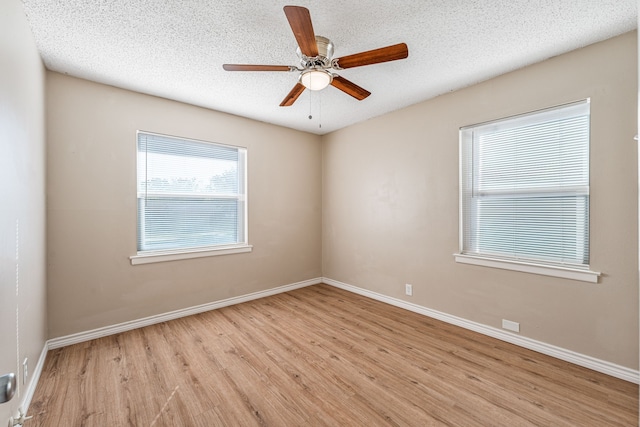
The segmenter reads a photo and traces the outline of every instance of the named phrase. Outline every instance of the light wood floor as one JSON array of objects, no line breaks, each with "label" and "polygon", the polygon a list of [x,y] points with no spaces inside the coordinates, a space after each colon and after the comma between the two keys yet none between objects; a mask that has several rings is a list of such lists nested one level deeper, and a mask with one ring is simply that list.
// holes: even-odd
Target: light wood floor
[{"label": "light wood floor", "polygon": [[324,285],[307,288],[50,351],[29,411],[34,417],[26,426],[441,426],[638,426],[638,386],[373,300]]}]

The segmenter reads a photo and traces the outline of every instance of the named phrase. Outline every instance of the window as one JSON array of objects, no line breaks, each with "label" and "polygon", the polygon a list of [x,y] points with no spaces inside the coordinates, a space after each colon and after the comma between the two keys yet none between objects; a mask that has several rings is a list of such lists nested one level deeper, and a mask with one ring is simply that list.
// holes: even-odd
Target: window
[{"label": "window", "polygon": [[[243,249],[250,248],[247,244],[246,209],[246,149],[143,132],[137,132],[137,192],[138,210],[137,222],[138,228],[137,244],[138,256],[131,257],[133,264],[208,255],[204,252],[222,250],[224,254],[239,248]],[[193,256],[167,257],[167,255],[189,253]],[[145,261],[141,259],[155,256],[162,257],[153,261]]]},{"label": "window", "polygon": [[[553,269],[533,272],[573,278],[571,270],[589,270],[589,171],[590,103],[586,100],[580,102],[460,129],[460,155],[461,253],[456,256],[457,261],[520,270],[515,264],[546,266]],[[593,281],[592,275],[579,279]]]}]

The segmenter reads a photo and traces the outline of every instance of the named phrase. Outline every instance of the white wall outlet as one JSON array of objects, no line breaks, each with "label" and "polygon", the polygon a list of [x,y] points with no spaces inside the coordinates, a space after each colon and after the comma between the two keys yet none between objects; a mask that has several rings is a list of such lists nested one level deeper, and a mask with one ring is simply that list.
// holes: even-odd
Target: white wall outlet
[{"label": "white wall outlet", "polygon": [[25,358],[23,362],[23,384],[26,384],[28,379],[28,358]]},{"label": "white wall outlet", "polygon": [[405,284],[405,294],[409,296],[412,296],[413,292],[412,289],[412,285],[410,284]]},{"label": "white wall outlet", "polygon": [[520,332],[520,324],[517,322],[515,322],[503,319],[502,322],[502,328],[508,330],[515,332]]}]

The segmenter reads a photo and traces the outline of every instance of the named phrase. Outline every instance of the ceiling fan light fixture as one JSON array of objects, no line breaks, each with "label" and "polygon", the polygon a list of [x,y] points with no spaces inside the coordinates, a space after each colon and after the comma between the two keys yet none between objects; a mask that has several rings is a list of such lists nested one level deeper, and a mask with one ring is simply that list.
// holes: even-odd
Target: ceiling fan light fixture
[{"label": "ceiling fan light fixture", "polygon": [[332,74],[326,70],[316,69],[310,69],[302,72],[299,78],[301,84],[306,88],[310,90],[317,91],[321,90],[325,88],[332,82],[333,78]]}]

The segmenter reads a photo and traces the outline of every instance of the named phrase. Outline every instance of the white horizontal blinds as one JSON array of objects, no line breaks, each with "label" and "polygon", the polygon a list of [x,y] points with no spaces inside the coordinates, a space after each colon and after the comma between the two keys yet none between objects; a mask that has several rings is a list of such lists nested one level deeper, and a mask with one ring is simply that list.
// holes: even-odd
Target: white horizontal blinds
[{"label": "white horizontal blinds", "polygon": [[461,130],[461,141],[463,244],[463,253],[575,265],[589,265],[589,132],[590,124],[589,101],[573,104]]},{"label": "white horizontal blinds", "polygon": [[245,194],[244,175],[245,149],[138,132],[138,251],[170,250],[205,247],[240,243],[245,241]]}]

